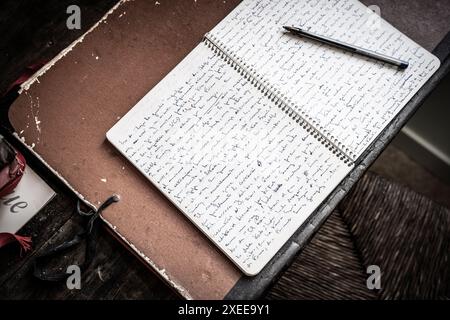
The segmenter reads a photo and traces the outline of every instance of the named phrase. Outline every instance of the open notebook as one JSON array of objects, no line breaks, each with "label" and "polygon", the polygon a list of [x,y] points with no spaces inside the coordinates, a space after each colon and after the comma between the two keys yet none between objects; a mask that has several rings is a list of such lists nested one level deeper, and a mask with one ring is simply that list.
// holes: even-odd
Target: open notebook
[{"label": "open notebook", "polygon": [[[247,275],[256,275],[350,171],[362,153],[439,66],[439,60],[383,20],[373,22],[374,14],[358,1],[245,0],[211,31],[197,47],[114,126],[107,133],[108,140],[128,159]],[[410,66],[402,72],[389,65],[285,33],[281,25],[299,25],[312,31],[408,61]]]}]

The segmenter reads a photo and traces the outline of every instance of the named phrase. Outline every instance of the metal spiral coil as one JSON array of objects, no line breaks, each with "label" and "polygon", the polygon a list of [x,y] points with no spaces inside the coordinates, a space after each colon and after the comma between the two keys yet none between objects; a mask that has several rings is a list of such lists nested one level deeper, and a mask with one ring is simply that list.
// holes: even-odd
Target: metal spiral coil
[{"label": "metal spiral coil", "polygon": [[230,51],[224,43],[209,33],[204,36],[203,42],[222,59],[252,84],[256,88],[260,91],[270,100],[291,118],[327,148],[337,157],[346,164],[351,166],[353,162],[351,158],[354,158],[354,154],[346,147],[336,139],[327,131],[298,107],[296,109],[300,111],[300,115],[292,106],[295,106],[291,99],[287,98],[281,91],[277,89],[261,76],[256,74],[254,68],[249,65],[235,54]]}]

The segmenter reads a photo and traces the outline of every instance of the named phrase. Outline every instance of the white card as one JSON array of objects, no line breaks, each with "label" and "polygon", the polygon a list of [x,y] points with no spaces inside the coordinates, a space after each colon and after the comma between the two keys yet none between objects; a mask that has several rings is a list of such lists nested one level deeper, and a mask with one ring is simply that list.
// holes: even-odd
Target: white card
[{"label": "white card", "polygon": [[14,192],[0,199],[0,233],[2,232],[15,233],[23,226],[44,206],[54,197],[55,193],[31,168],[26,167],[24,174],[20,182],[17,186]]}]

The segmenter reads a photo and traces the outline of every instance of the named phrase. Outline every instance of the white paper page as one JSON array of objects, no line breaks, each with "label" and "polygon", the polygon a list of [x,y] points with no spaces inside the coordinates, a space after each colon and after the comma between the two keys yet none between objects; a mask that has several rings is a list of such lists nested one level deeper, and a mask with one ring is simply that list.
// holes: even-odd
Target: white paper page
[{"label": "white paper page", "polygon": [[351,169],[271,102],[247,80],[215,54],[202,42],[190,54],[107,133],[108,140],[123,154],[211,239],[248,275],[255,275],[264,266]]},{"label": "white paper page", "polygon": [[[341,149],[349,148],[347,154],[355,160],[368,146],[437,69],[440,64],[438,59],[408,38],[356,0],[244,0],[240,5],[212,30],[207,37],[217,42],[222,42],[228,52],[249,65],[276,89],[292,100],[298,113],[310,118],[310,122],[332,140],[336,139],[342,143]],[[395,67],[311,40],[285,33],[283,25],[299,26],[310,31],[404,60],[409,61],[410,65],[406,70],[400,71]]]},{"label": "white paper page", "polygon": [[0,232],[15,233],[33,217],[44,205],[54,197],[55,193],[30,167],[26,167],[24,174],[20,182],[15,189],[14,192],[0,199]]}]

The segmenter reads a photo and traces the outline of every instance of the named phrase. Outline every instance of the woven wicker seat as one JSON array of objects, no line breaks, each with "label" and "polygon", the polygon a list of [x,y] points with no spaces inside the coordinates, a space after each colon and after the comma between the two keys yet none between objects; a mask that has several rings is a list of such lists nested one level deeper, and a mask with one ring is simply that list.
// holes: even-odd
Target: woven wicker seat
[{"label": "woven wicker seat", "polygon": [[[448,299],[450,295],[450,211],[443,207],[403,186],[391,182],[371,173],[367,173],[334,212],[273,288],[269,292],[266,298],[273,299]],[[366,272],[368,265],[378,265],[381,271],[381,290],[369,290],[365,282],[369,276]]]}]

